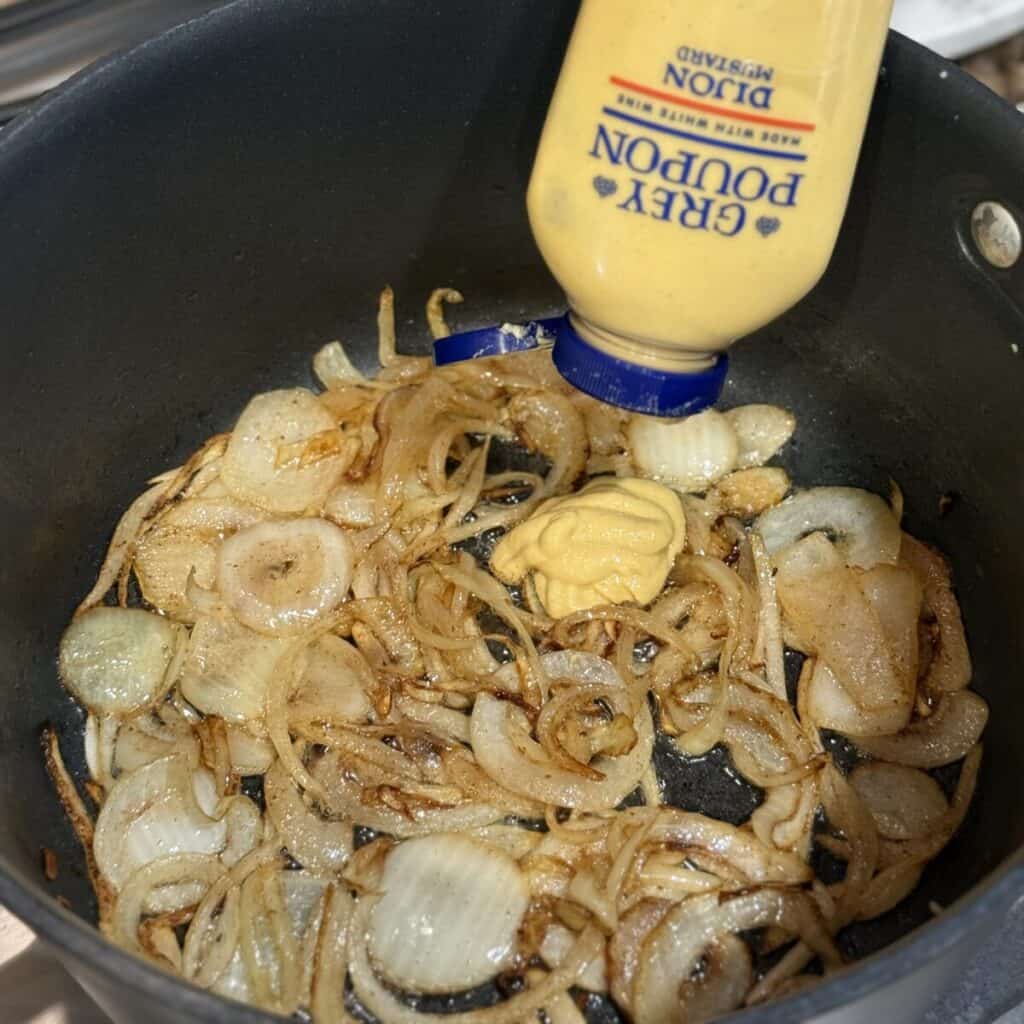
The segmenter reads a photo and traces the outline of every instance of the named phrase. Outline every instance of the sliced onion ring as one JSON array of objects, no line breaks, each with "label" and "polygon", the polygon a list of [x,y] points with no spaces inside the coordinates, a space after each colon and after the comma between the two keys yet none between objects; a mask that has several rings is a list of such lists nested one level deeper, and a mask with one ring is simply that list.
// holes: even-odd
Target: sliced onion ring
[{"label": "sliced onion ring", "polygon": [[341,871],[353,849],[352,825],[347,822],[326,820],[306,804],[292,780],[280,762],[276,762],[264,778],[264,790],[268,819],[272,822],[289,853],[309,871],[322,874],[328,877]]},{"label": "sliced onion ring", "polygon": [[882,760],[923,769],[929,769],[952,763],[964,757],[980,738],[988,719],[988,706],[982,698],[967,689],[945,694],[931,715],[912,723],[902,732],[893,736],[861,737],[856,739],[857,746],[864,752]]},{"label": "sliced onion ring", "polygon": [[370,952],[379,972],[400,989],[411,992],[444,993],[476,986],[491,979],[511,962],[519,928],[531,898],[526,880],[510,856],[460,834],[444,833],[404,841],[388,853],[380,886],[382,892],[370,918]]},{"label": "sliced onion ring", "polygon": [[266,522],[240,531],[222,543],[218,556],[218,589],[241,623],[258,632],[274,636],[289,636],[304,632],[330,614],[346,599],[352,578],[353,560],[351,545],[341,529],[326,520],[315,518],[301,518],[285,522]]},{"label": "sliced onion ring", "polygon": [[756,529],[761,535],[769,554],[774,555],[811,533],[824,532],[832,539],[846,564],[866,569],[880,563],[895,564],[899,555],[901,538],[899,523],[888,504],[877,495],[861,489],[845,487],[818,487],[801,492],[763,513],[756,521]]},{"label": "sliced onion ring", "polygon": [[[526,714],[516,706],[481,692],[474,705],[471,726],[472,747],[479,764],[495,781],[514,792],[558,806],[590,810],[608,809],[615,806],[636,787],[649,763],[653,749],[653,725],[648,707],[644,706],[635,716],[634,723],[637,738],[632,750],[621,757],[597,757],[591,766],[605,776],[601,781],[585,779],[578,774],[553,766],[539,746],[526,733]],[[536,759],[523,755],[512,738],[512,729],[519,729],[520,740],[531,752],[536,748]]]},{"label": "sliced onion ring", "polygon": [[665,482],[685,492],[702,492],[736,467],[739,451],[736,435],[727,418],[715,410],[710,410],[678,420],[666,420],[637,415],[632,418],[627,429],[633,461],[642,475]]},{"label": "sliced onion ring", "polygon": [[254,397],[245,408],[233,431],[222,461],[220,479],[235,497],[273,512],[298,513],[311,508],[318,509],[346,467],[341,434],[326,407],[308,390],[296,388],[268,392]]},{"label": "sliced onion ring", "polygon": [[84,612],[73,620],[61,639],[59,663],[61,679],[78,701],[97,715],[127,715],[136,713],[154,704],[163,697],[174,680],[174,673],[169,671],[185,640],[183,629],[167,619],[142,609],[98,606]]},{"label": "sliced onion ring", "polygon": [[740,469],[762,465],[771,459],[791,437],[796,427],[796,420],[792,413],[780,407],[766,404],[752,404],[729,409],[724,415],[736,434],[739,448],[737,464]]},{"label": "sliced onion ring", "polygon": [[[156,889],[173,886],[185,892],[184,883],[197,883],[204,892],[225,872],[224,866],[217,857],[200,854],[178,854],[157,860],[143,866],[131,875],[118,897],[113,912],[113,934],[120,945],[140,955],[146,955],[138,936],[138,930],[145,906]],[[193,901],[190,895],[180,906],[184,906]]]},{"label": "sliced onion ring", "polygon": [[941,823],[948,809],[947,800],[937,782],[923,771],[905,766],[876,761],[856,765],[848,780],[872,813],[880,836],[888,839],[903,840],[921,838],[933,833]]},{"label": "sliced onion ring", "polygon": [[[781,926],[788,932],[799,935],[830,965],[837,965],[841,958],[812,901],[802,892],[762,889],[720,902],[716,894],[691,898],[673,909],[645,942],[634,981],[632,999],[633,1018],[636,1024],[665,1024],[686,1019],[686,1007],[679,1002],[679,987],[688,980],[708,945],[716,938],[767,925]],[[727,1000],[736,998],[734,971],[727,971],[722,974],[721,990],[715,994],[721,1002],[715,1012],[736,1008],[738,1000],[730,1006]]]},{"label": "sliced onion ring", "polygon": [[558,967],[536,986],[505,1001],[485,1008],[458,1013],[422,1013],[402,1002],[379,982],[370,963],[367,946],[370,918],[378,898],[365,896],[358,901],[351,927],[349,974],[358,999],[383,1024],[511,1024],[525,1020],[548,1002],[553,995],[567,990],[600,952],[603,941],[599,932],[589,927],[582,933],[572,951]]}]

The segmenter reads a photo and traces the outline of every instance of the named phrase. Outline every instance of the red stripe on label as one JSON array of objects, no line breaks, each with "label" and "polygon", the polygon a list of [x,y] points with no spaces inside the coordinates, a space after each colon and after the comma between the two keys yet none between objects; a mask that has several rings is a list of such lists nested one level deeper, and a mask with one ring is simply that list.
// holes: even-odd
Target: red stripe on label
[{"label": "red stripe on label", "polygon": [[752,114],[701,102],[632,82],[613,75],[610,79],[611,83],[628,90],[677,105],[725,117],[764,125],[801,131],[814,131],[816,126],[812,123],[793,121]]}]

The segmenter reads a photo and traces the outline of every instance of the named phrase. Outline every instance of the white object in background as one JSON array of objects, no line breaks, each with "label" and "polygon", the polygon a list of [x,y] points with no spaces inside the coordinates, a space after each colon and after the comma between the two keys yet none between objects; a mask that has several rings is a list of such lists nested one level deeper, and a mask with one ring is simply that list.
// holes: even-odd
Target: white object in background
[{"label": "white object in background", "polygon": [[106,1017],[57,961],[35,938],[30,929],[0,906],[0,1019],[5,1024],[111,1024]]},{"label": "white object in background", "polygon": [[969,54],[1005,39],[1024,29],[1024,0],[896,0],[892,23],[893,28],[947,57],[956,58]]}]

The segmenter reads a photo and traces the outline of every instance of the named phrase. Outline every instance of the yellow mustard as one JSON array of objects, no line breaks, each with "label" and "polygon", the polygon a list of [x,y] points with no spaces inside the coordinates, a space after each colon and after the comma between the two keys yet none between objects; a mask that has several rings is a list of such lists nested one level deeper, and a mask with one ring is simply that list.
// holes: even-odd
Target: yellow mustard
[{"label": "yellow mustard", "polygon": [[630,602],[646,604],[658,595],[685,540],[685,518],[676,492],[654,481],[631,478],[602,477],[591,482],[577,493],[543,502],[532,516],[504,537],[493,551],[491,570],[506,583],[518,583],[532,572],[537,594],[547,612],[557,618],[600,604]]},{"label": "yellow mustard", "polygon": [[[576,333],[594,350],[628,363],[665,371],[698,372],[733,341],[767,323],[801,298],[824,272],[839,231],[877,77],[893,0],[727,0],[583,0],[536,156],[528,194],[529,221],[546,263],[568,294]],[[604,378],[592,368],[569,379],[606,400],[626,404],[603,380],[617,373],[602,362]]]}]

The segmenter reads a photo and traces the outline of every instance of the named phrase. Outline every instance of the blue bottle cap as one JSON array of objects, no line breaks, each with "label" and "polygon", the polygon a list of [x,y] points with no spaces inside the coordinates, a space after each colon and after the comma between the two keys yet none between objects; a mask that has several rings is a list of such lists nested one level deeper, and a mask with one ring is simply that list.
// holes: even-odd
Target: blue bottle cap
[{"label": "blue bottle cap", "polygon": [[564,377],[580,390],[610,404],[643,414],[665,417],[681,417],[698,412],[714,404],[720,395],[728,369],[728,358],[721,354],[712,366],[696,373],[670,372],[648,368],[609,355],[589,344],[576,333],[568,315],[515,325],[507,324],[452,335],[434,342],[434,363],[439,366],[466,360],[525,351],[553,344],[553,362]]},{"label": "blue bottle cap", "polygon": [[524,351],[553,344],[557,332],[565,316],[531,321],[520,325],[506,324],[452,335],[434,342],[434,362],[439,366],[471,359]]},{"label": "blue bottle cap", "polygon": [[614,357],[594,347],[576,333],[567,315],[560,323],[553,352],[553,361],[562,376],[580,390],[609,404],[647,415],[663,417],[682,417],[696,413],[715,404],[721,393],[728,371],[728,357],[720,354],[711,367],[694,373],[672,372],[646,367]]}]

